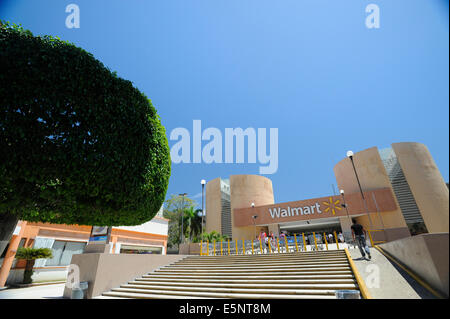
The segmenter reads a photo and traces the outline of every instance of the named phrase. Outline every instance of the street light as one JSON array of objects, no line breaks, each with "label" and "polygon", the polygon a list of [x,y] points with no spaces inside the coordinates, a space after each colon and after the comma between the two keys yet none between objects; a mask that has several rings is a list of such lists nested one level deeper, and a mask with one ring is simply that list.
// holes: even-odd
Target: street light
[{"label": "street light", "polygon": [[180,245],[183,241],[184,225],[183,226],[184,212],[184,199],[187,194],[188,193],[183,193],[178,195],[181,196],[182,196],[183,200],[182,202],[181,219],[182,223],[181,228],[180,241]]},{"label": "street light", "polygon": [[347,152],[347,157],[349,157],[351,161],[352,165],[358,184],[363,201],[366,212],[370,223],[371,228],[373,229],[373,225],[371,219],[368,209],[365,197],[362,189],[358,175],[355,167],[353,157],[354,153],[350,150],[348,151]]},{"label": "street light", "polygon": [[351,224],[352,224],[351,219],[348,212],[348,208],[345,200],[344,190],[342,189],[341,188],[340,193],[343,199],[343,204],[341,206],[345,208],[347,216],[348,216],[350,223]]},{"label": "street light", "polygon": [[207,182],[203,179],[201,180],[202,190],[202,214],[201,229],[201,233],[202,235],[200,236],[203,236],[203,231],[204,217],[205,213],[204,215],[204,187],[206,183]]},{"label": "street light", "polygon": [[[252,219],[254,226],[254,238],[256,238],[256,228],[255,219],[259,216],[255,215],[252,215]],[[251,205],[252,209],[256,206],[255,205],[252,201]]]}]

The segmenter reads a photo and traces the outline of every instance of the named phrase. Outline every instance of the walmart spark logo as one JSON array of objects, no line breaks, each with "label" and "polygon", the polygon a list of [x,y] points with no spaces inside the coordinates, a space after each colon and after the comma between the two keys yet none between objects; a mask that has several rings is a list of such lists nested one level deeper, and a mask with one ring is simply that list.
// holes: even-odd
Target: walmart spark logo
[{"label": "walmart spark logo", "polygon": [[328,202],[322,202],[323,206],[324,205],[328,207],[323,211],[325,212],[329,212],[331,209],[332,214],[335,215],[336,211],[336,210],[340,210],[342,209],[339,205],[340,201],[338,198],[334,203],[332,197],[330,197]]}]

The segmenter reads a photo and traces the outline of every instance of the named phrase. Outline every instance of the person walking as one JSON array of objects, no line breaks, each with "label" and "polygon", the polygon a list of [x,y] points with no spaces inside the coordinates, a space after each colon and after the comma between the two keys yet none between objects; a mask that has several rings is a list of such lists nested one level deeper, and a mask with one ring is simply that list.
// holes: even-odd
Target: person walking
[{"label": "person walking", "polygon": [[351,227],[352,231],[353,239],[357,244],[360,250],[361,254],[364,259],[365,259],[366,252],[370,261],[371,258],[370,250],[366,243],[366,231],[363,226],[358,223],[357,223],[355,219],[352,219],[353,224]]},{"label": "person walking", "polygon": [[[261,243],[263,246],[263,250],[266,251],[267,251],[267,236],[266,234],[262,229],[259,236],[260,241],[261,239]],[[261,253],[263,253],[262,251]]]},{"label": "person walking", "polygon": [[338,238],[341,243],[344,243],[344,237],[341,231],[340,233],[339,231]]}]

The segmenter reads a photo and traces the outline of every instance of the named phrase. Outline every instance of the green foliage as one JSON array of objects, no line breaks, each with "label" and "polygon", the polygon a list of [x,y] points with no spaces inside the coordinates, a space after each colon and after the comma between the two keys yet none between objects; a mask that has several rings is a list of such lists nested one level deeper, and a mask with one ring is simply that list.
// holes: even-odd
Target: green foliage
[{"label": "green foliage", "polygon": [[219,233],[215,231],[213,231],[209,233],[203,233],[202,236],[202,240],[205,241],[213,242],[214,241],[218,242],[222,241],[226,241],[230,238],[226,235],[222,235]]},{"label": "green foliage", "polygon": [[48,248],[26,248],[22,247],[17,250],[15,257],[17,259],[32,260],[44,258],[51,258],[53,257],[52,252],[52,250]]},{"label": "green foliage", "polygon": [[165,202],[165,207],[163,212],[163,216],[169,220],[168,239],[168,246],[171,247],[178,245],[180,243],[181,225],[181,213],[183,210],[184,214],[183,224],[184,236],[185,238],[189,238],[190,236],[189,228],[190,210],[194,208],[197,204],[195,201],[185,196],[185,197],[179,195],[171,194],[170,198]]},{"label": "green foliage", "polygon": [[128,81],[121,78],[107,68],[91,54],[72,44],[50,36],[36,36],[19,26],[3,22],[0,26],[0,162],[0,214],[11,213],[26,221],[107,226],[141,224],[153,218],[164,201],[170,175],[170,152],[165,130],[151,101]]}]

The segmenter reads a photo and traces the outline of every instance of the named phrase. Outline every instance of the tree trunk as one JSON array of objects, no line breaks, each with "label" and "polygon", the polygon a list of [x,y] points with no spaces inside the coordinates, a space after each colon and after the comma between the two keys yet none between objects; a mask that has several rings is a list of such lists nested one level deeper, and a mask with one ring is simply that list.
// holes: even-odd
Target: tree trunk
[{"label": "tree trunk", "polygon": [[12,235],[19,220],[15,215],[12,215],[7,213],[4,213],[0,214],[0,256],[2,255],[6,247],[9,243],[11,239]]},{"label": "tree trunk", "polygon": [[28,284],[32,283],[32,278],[31,278],[33,274],[33,269],[35,262],[34,258],[33,260],[28,260],[27,259],[24,273],[23,284]]}]

